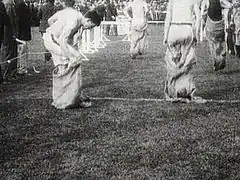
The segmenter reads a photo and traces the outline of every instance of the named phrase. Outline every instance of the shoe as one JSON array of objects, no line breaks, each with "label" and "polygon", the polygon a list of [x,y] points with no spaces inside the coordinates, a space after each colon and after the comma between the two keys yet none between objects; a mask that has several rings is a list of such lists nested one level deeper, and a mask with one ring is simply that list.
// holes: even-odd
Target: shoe
[{"label": "shoe", "polygon": [[228,53],[230,55],[235,56],[235,51],[233,50],[229,50]]},{"label": "shoe", "polygon": [[143,53],[142,52],[138,52],[139,55],[141,56]]},{"label": "shoe", "polygon": [[50,61],[51,59],[51,54],[50,53],[46,53],[45,56],[45,61]]},{"label": "shoe", "polygon": [[231,55],[233,56],[237,55],[235,53],[235,51],[231,51]]},{"label": "shoe", "polygon": [[134,59],[132,60],[136,59],[136,55],[131,55],[131,59]]},{"label": "shoe", "polygon": [[214,71],[218,71],[220,69],[219,65],[220,67],[219,62],[214,62]]},{"label": "shoe", "polygon": [[87,96],[82,96],[80,99],[79,107],[82,108],[88,108],[92,106],[92,103],[89,97]]},{"label": "shoe", "polygon": [[20,66],[17,70],[17,75],[23,75],[28,73],[28,72],[27,68],[26,68],[22,66]]},{"label": "shoe", "polygon": [[220,70],[224,69],[226,65],[226,61],[224,60],[220,63],[219,70]]}]

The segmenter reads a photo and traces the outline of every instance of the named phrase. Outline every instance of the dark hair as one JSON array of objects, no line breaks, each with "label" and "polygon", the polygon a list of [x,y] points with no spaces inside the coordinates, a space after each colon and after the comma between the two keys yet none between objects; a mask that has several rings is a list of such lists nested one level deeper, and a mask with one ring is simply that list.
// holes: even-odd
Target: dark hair
[{"label": "dark hair", "polygon": [[46,2],[50,2],[48,3],[54,4],[55,0],[46,0]]},{"label": "dark hair", "polygon": [[65,6],[69,7],[73,7],[75,3],[75,0],[63,0],[61,1],[65,3]]},{"label": "dark hair", "polygon": [[84,16],[87,18],[88,18],[97,26],[99,26],[101,22],[101,18],[99,14],[98,14],[96,10],[91,10],[87,12],[86,12]]}]

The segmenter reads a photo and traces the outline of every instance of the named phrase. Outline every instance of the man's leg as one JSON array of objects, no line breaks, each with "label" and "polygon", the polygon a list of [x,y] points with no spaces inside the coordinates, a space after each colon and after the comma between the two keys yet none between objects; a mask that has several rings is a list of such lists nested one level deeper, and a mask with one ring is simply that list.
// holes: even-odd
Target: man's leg
[{"label": "man's leg", "polygon": [[109,35],[110,30],[110,26],[112,25],[108,24],[106,26],[105,33],[108,37],[110,34]]},{"label": "man's leg", "polygon": [[226,65],[226,42],[224,41],[220,41],[222,42],[216,42],[212,43],[214,44],[213,52],[214,62],[214,70],[216,71],[224,69]]},{"label": "man's leg", "polygon": [[132,29],[131,32],[130,38],[131,40],[130,47],[130,51],[131,57],[132,59],[136,59],[137,54],[138,56],[139,42],[139,32],[135,31],[137,30]]},{"label": "man's leg", "polygon": [[[44,59],[45,61],[49,61],[51,58],[52,57],[50,52],[45,48],[45,47],[44,45],[44,50],[45,54],[44,55]],[[42,37],[43,36],[43,32],[41,32]]]},{"label": "man's leg", "polygon": [[236,34],[235,39],[236,37],[235,44],[236,52],[236,56],[240,58],[240,34]]},{"label": "man's leg", "polygon": [[[227,54],[226,49],[226,42],[224,41],[222,42],[220,42],[220,46],[219,49],[220,53],[219,56],[220,66],[220,70],[224,69],[226,65],[226,52]],[[218,53],[218,50],[217,51]]]},{"label": "man's leg", "polygon": [[113,26],[114,31],[114,35],[117,36],[118,36],[117,25],[115,23]]},{"label": "man's leg", "polygon": [[227,48],[229,49],[227,49],[229,53],[229,54],[234,55],[235,55],[234,45],[233,38],[233,34],[231,33],[227,33]]},{"label": "man's leg", "polygon": [[146,41],[146,29],[143,33],[143,38],[139,41],[138,50],[138,54],[141,55],[142,55],[145,47]]},{"label": "man's leg", "polygon": [[240,45],[235,45],[236,51],[236,56],[240,58]]},{"label": "man's leg", "polygon": [[209,48],[210,48],[210,52],[213,63],[214,68],[212,68],[216,71],[220,70],[220,60],[219,62],[216,52],[218,48],[219,50],[220,43],[218,42],[214,42],[210,40],[208,40]]}]

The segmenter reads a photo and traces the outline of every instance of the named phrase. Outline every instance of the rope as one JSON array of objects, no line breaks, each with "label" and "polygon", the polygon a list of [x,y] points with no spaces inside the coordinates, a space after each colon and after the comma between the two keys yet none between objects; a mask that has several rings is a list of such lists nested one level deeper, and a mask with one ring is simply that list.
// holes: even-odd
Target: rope
[{"label": "rope", "polygon": [[21,55],[13,58],[6,61],[0,62],[0,65],[6,64],[9,63],[9,64],[14,60],[24,56],[29,53],[25,53]]},{"label": "rope", "polygon": [[[127,98],[121,97],[123,98],[117,97],[92,97],[89,99],[96,101],[94,100],[115,101],[132,102],[151,102],[160,103],[164,102],[169,103],[174,103],[163,98],[158,99],[156,98]],[[232,103],[240,103],[240,98],[239,100],[235,99],[231,100],[231,99],[226,100],[222,99],[216,100],[218,99],[203,99],[200,101],[195,100],[188,102],[191,103],[201,104],[208,103],[217,103],[221,104]],[[14,95],[10,97],[8,97],[8,101],[10,99],[22,99],[20,100],[28,99],[32,97],[35,99],[49,98],[48,95],[44,95],[44,97],[38,98],[36,98],[35,94],[33,97],[31,94],[29,96],[23,97],[16,96],[16,98]],[[1,99],[0,101],[4,101],[4,99]]]},{"label": "rope", "polygon": [[[13,58],[6,61],[0,62],[0,65],[8,63],[12,63],[10,62],[21,57],[28,55],[39,55],[46,54],[46,52],[31,52],[29,53],[25,53],[19,56]],[[88,61],[88,58],[87,60],[86,57],[84,54],[82,52],[81,55],[85,56],[84,59],[85,57],[85,59],[82,60],[84,61]]]},{"label": "rope", "polygon": [[[167,99],[162,99],[146,98],[119,98],[115,97],[117,98],[111,97],[93,97],[90,99],[97,100],[103,100],[120,101],[124,101],[141,102],[172,102],[170,101],[165,100]],[[199,103],[220,103],[222,104],[227,103],[240,103],[240,100],[225,100],[221,99],[217,100],[213,99],[200,99],[202,100],[198,102],[197,100],[193,100],[192,102]]]}]

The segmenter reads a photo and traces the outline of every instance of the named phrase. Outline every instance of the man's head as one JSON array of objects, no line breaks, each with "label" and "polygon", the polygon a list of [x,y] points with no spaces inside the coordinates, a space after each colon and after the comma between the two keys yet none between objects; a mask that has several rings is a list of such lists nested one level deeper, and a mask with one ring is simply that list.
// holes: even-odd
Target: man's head
[{"label": "man's head", "polygon": [[75,3],[75,0],[61,0],[61,5],[62,3],[63,7],[73,7]]},{"label": "man's head", "polygon": [[84,14],[85,20],[83,23],[83,27],[84,29],[88,29],[92,28],[96,26],[99,26],[101,22],[101,18],[97,12],[96,10],[92,10],[88,11],[85,15]]},{"label": "man's head", "polygon": [[55,0],[46,0],[47,3],[54,4]]}]

